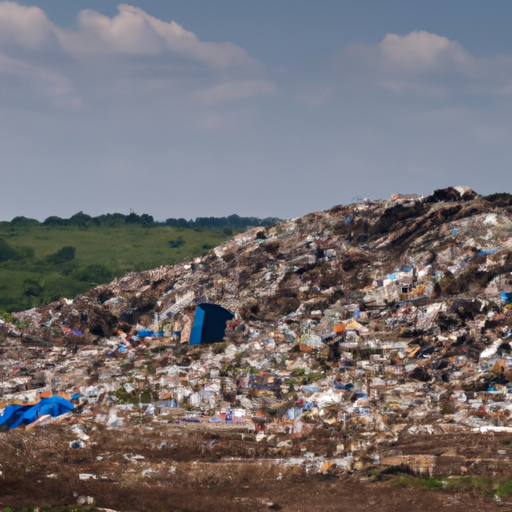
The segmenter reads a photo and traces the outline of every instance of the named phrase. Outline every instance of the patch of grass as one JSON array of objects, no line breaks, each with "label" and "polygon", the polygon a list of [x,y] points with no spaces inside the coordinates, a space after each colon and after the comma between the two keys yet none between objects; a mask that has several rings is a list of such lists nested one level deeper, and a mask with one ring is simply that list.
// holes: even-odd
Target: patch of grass
[{"label": "patch of grass", "polygon": [[497,483],[490,478],[474,476],[460,476],[462,477],[449,478],[446,480],[445,485],[446,489],[456,489],[468,491],[477,491],[480,493],[488,494],[493,487],[494,487],[493,483]]},{"label": "patch of grass", "polygon": [[235,259],[236,255],[233,253],[228,253],[224,255],[223,254],[222,259],[227,263],[228,263],[234,259]]},{"label": "patch of grass", "polygon": [[418,489],[433,490],[441,490],[445,488],[445,480],[441,477],[417,477],[410,475],[403,475],[403,474],[399,476],[393,481],[393,485],[404,487],[410,487]]},{"label": "patch of grass", "polygon": [[325,376],[324,374],[320,372],[311,372],[308,374],[303,376],[301,383],[304,385],[308,385],[312,384],[317,381],[322,379],[326,377]]},{"label": "patch of grass", "polygon": [[[139,224],[128,223],[116,227],[104,226],[91,226],[85,229],[74,226],[49,225],[33,223],[17,224],[0,222],[0,240],[6,240],[0,261],[0,308],[8,312],[18,311],[41,305],[63,297],[71,298],[115,277],[131,271],[141,271],[164,265],[171,265],[204,254],[208,248],[217,246],[229,237],[221,228],[205,228],[198,231],[160,225],[149,228]],[[170,240],[179,242],[170,244]]]},{"label": "patch of grass", "polygon": [[227,345],[226,343],[216,343],[212,345],[212,350],[214,354],[218,354],[217,355],[225,352]]},{"label": "patch of grass", "polygon": [[496,489],[496,495],[500,497],[506,497],[510,495],[512,495],[512,480],[508,479],[501,482]]},{"label": "patch of grass", "polygon": [[[497,478],[473,476],[451,476],[449,477],[435,476],[430,477],[416,476],[409,474],[400,474],[391,484],[402,487],[410,487],[418,489],[431,490],[441,490],[445,491],[456,490],[468,492],[473,492],[487,496],[492,496],[496,495],[503,498],[512,495],[512,479]],[[378,477],[384,473],[382,472],[376,475],[372,475],[372,480],[382,480]]]}]

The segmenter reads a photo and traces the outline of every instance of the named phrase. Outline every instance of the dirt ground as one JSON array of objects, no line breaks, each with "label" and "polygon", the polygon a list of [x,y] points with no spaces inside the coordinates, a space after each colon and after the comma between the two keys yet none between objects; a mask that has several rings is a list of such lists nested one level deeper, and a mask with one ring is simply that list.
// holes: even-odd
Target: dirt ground
[{"label": "dirt ground", "polygon": [[5,479],[0,489],[0,507],[24,506],[45,503],[53,505],[64,505],[77,503],[73,493],[94,497],[98,507],[110,508],[119,511],[209,511],[270,510],[275,509],[298,512],[334,511],[349,512],[378,510],[384,512],[432,511],[442,509],[457,511],[477,510],[481,511],[500,510],[512,510],[512,503],[499,507],[494,500],[467,493],[450,494],[442,492],[395,488],[386,483],[364,483],[345,478],[323,481],[313,478],[298,482],[285,479],[280,481],[246,477],[230,485],[210,486],[187,483],[182,485],[146,482],[128,485],[121,482],[79,482],[64,475],[57,480],[42,482],[32,478]]},{"label": "dirt ground", "polygon": [[[234,434],[216,435],[181,430],[91,430],[83,448],[74,449],[68,444],[77,437],[67,428],[54,427],[37,431],[11,431],[0,435],[0,509],[48,504],[53,506],[74,505],[81,496],[91,496],[98,507],[127,512],[202,511],[215,512],[273,510],[300,512],[333,511],[347,512],[368,511],[391,512],[447,510],[464,511],[512,510],[512,497],[498,501],[473,492],[423,490],[396,486],[390,481],[368,482],[368,472],[346,474],[306,472],[297,467],[277,465],[268,458],[250,456],[255,452],[250,439],[241,439]],[[411,440],[404,443],[404,452],[413,450]],[[424,438],[423,442],[422,453],[428,448]],[[453,445],[455,437],[448,442]],[[430,443],[437,444],[431,437]],[[241,449],[248,445],[246,452]]]}]

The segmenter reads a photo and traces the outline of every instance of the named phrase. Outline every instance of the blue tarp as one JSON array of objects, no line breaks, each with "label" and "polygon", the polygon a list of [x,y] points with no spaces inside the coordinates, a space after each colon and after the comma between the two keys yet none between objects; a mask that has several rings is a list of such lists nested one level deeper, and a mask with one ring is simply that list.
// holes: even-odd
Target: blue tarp
[{"label": "blue tarp", "polygon": [[502,304],[502,305],[506,305],[507,304],[512,303],[512,293],[501,292]]},{"label": "blue tarp", "polygon": [[48,414],[53,417],[56,417],[73,410],[74,406],[70,401],[58,396],[53,396],[49,398],[43,398],[38,403],[30,405],[8,405],[0,417],[0,431],[4,431],[16,428],[21,425],[28,425],[32,423],[42,416]]},{"label": "blue tarp", "polygon": [[[139,331],[138,332],[137,334],[138,338],[151,337],[162,337],[163,335],[163,333],[159,331],[160,332],[151,331],[153,330],[144,329]],[[134,338],[135,340],[135,335]]]},{"label": "blue tarp", "polygon": [[141,337],[139,338],[149,337],[153,337],[155,336],[155,332],[151,330],[145,329],[138,331],[137,336]]},{"label": "blue tarp", "polygon": [[476,255],[479,256],[488,256],[496,253],[498,251],[495,249],[490,249],[486,250],[482,250]]},{"label": "blue tarp", "polygon": [[215,304],[204,303],[199,305],[196,309],[193,326],[190,337],[190,345],[219,342],[223,340],[226,327],[226,322],[233,319],[235,315],[230,311]]},{"label": "blue tarp", "polygon": [[346,384],[337,384],[335,385],[335,389],[338,389],[350,391],[353,387],[353,385],[352,383],[348,383]]}]

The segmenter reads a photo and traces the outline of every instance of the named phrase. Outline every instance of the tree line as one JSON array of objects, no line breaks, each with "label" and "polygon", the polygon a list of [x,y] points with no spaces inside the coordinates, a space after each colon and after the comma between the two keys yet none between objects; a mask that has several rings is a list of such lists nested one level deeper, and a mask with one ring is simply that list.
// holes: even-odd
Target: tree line
[{"label": "tree line", "polygon": [[80,211],[68,218],[62,218],[58,216],[51,216],[47,218],[42,222],[35,219],[19,216],[13,218],[10,222],[11,226],[16,227],[36,225],[41,225],[51,227],[64,227],[68,226],[82,228],[86,228],[94,226],[119,227],[128,224],[138,224],[144,227],[165,226],[187,228],[225,228],[242,229],[252,226],[263,226],[267,227],[280,221],[280,219],[275,217],[260,218],[256,217],[242,217],[236,214],[230,215],[226,217],[198,217],[194,220],[188,220],[184,218],[169,218],[162,222],[155,221],[152,215],[144,213],[140,215],[134,212],[127,215],[119,213],[105,214],[94,217]]}]

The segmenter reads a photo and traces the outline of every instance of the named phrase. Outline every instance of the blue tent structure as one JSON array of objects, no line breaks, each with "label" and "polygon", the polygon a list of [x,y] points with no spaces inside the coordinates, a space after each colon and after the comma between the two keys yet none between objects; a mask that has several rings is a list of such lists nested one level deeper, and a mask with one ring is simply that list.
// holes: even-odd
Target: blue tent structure
[{"label": "blue tent structure", "polygon": [[190,337],[190,345],[219,342],[224,338],[226,326],[226,322],[234,318],[234,313],[218,305],[214,304],[202,303],[196,309],[193,326]]},{"label": "blue tent structure", "polygon": [[23,405],[8,405],[0,417],[0,432],[4,432],[8,430],[13,429],[21,425],[28,425],[32,423],[42,416],[48,414],[53,417],[57,417],[74,409],[74,405],[69,401],[59,396],[53,396],[48,398],[42,398],[37,404]]}]

